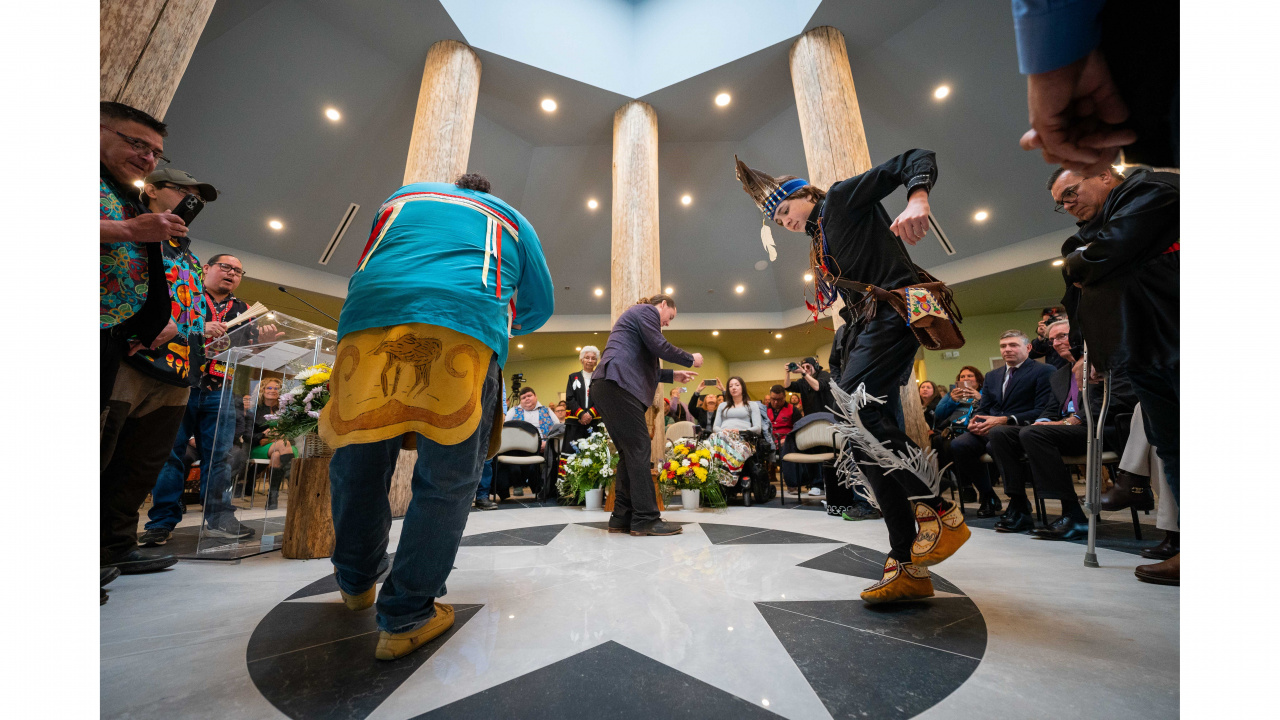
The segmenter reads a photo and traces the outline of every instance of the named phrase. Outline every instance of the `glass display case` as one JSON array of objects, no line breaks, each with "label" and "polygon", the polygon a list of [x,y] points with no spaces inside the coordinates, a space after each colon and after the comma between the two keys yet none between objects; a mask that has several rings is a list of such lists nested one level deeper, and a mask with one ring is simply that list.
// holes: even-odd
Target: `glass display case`
[{"label": "glass display case", "polygon": [[277,410],[282,396],[305,384],[296,377],[306,369],[321,363],[332,365],[338,342],[335,331],[274,311],[249,321],[207,345],[206,355],[214,360],[213,372],[224,374],[216,425],[212,468],[201,468],[202,516],[195,553],[180,556],[189,559],[234,561],[281,548],[290,489],[289,474],[295,458],[302,457],[304,438],[287,441],[274,435],[272,413]]}]

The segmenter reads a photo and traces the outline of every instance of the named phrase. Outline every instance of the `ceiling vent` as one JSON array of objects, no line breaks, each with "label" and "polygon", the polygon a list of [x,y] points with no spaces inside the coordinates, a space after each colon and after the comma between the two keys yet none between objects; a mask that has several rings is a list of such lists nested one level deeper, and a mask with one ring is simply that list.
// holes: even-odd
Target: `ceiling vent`
[{"label": "ceiling vent", "polygon": [[939,241],[945,253],[950,256],[956,254],[955,250],[934,216],[930,213],[929,218],[929,224],[935,235]]},{"label": "ceiling vent", "polygon": [[358,204],[352,203],[348,207],[326,247],[322,253],[319,260],[319,264],[323,265],[327,265],[341,241],[345,233],[352,223],[360,207]]}]

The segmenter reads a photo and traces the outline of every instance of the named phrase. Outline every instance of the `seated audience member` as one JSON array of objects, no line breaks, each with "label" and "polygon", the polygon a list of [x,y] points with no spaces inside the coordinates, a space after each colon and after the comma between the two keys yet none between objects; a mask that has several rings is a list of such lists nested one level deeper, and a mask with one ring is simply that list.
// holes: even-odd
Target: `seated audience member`
[{"label": "seated audience member", "polygon": [[671,390],[669,398],[666,398],[666,409],[665,424],[668,425],[677,422],[687,421],[696,423],[689,407],[682,402],[680,398],[682,388],[676,387]]},{"label": "seated audience member", "polygon": [[770,389],[766,402],[766,411],[774,441],[775,447],[782,448],[784,441],[791,432],[795,421],[798,417],[795,408],[786,402],[785,390],[782,385],[775,384]]},{"label": "seated audience member", "polygon": [[[1102,497],[1102,510],[1124,509],[1131,506],[1141,509],[1141,501],[1150,499],[1150,479],[1155,477],[1158,500],[1156,508],[1156,528],[1165,531],[1165,537],[1158,545],[1143,549],[1140,553],[1142,557],[1165,562],[1179,553],[1180,547],[1178,506],[1169,490],[1163,471],[1163,462],[1147,438],[1141,404],[1134,410],[1127,442],[1119,464],[1121,478],[1129,477],[1129,487],[1138,487],[1138,481],[1146,481],[1148,493],[1130,499],[1119,481]],[[1158,576],[1175,581],[1179,579],[1176,569],[1159,568]],[[1150,573],[1159,565],[1149,565],[1144,572]],[[1112,492],[1118,488],[1122,490],[1118,493]]]},{"label": "seated audience member", "polygon": [[929,428],[932,428],[936,419],[935,414],[935,410],[941,399],[941,392],[938,386],[930,380],[924,380],[920,384],[918,389],[925,420]]},{"label": "seated audience member", "polygon": [[[1074,540],[1087,536],[1088,524],[1063,457],[1085,454],[1088,435],[1083,406],[1084,391],[1081,386],[1082,362],[1076,360],[1071,349],[1069,322],[1062,320],[1050,325],[1049,334],[1058,353],[1065,359],[1074,362],[1053,372],[1049,379],[1051,397],[1033,424],[1022,427],[1008,425],[992,427],[988,437],[991,454],[1002,474],[1010,505],[994,527],[999,532],[1022,532],[1034,528],[1033,509],[1026,493],[1028,481],[1035,482],[1040,491],[1060,499],[1063,515],[1047,528],[1033,530],[1033,536],[1049,540]],[[1112,429],[1117,415],[1130,411],[1135,403],[1132,392],[1123,376],[1118,374],[1112,378],[1108,423]],[[1094,414],[1101,411],[1103,390],[1101,383],[1090,384],[1090,399]],[[1114,432],[1104,434],[1104,446],[1108,437],[1114,440]]]},{"label": "seated audience member", "polygon": [[565,447],[570,447],[569,443],[585,438],[590,434],[592,428],[599,424],[599,417],[590,400],[590,389],[592,378],[599,360],[600,352],[595,346],[584,346],[580,352],[579,359],[582,369],[570,374],[566,388],[565,399],[567,422],[562,420],[566,425],[564,437]]},{"label": "seated audience member", "polygon": [[728,379],[726,395],[728,399],[717,408],[713,425],[714,432],[731,432],[736,434],[753,449],[753,454],[743,466],[740,482],[736,487],[746,493],[754,491],[758,499],[767,500],[768,488],[764,488],[765,480],[761,455],[766,447],[765,430],[759,410],[751,400],[743,379],[737,375]]},{"label": "seated audience member", "polygon": [[950,444],[953,467],[962,484],[975,486],[979,492],[977,516],[983,518],[996,516],[1003,506],[993,489],[990,475],[981,460],[982,455],[990,451],[988,434],[992,428],[1003,425],[1018,426],[1031,424],[1050,400],[1051,394],[1048,379],[1053,373],[1053,367],[1028,359],[1029,340],[1021,330],[1008,330],[1000,336],[1000,351],[1005,365],[985,375],[982,391],[965,433],[953,439]]},{"label": "seated audience member", "polygon": [[795,381],[791,381],[792,370],[790,364],[784,366],[784,389],[800,394],[803,411],[806,415],[818,412],[830,412],[829,408],[835,404],[830,388],[832,381],[831,374],[822,369],[815,357],[805,357],[800,364],[799,369],[801,377]]},{"label": "seated audience member", "polygon": [[[275,507],[282,479],[288,476],[297,451],[293,444],[277,436],[273,430],[277,422],[266,417],[278,411],[282,385],[282,380],[275,378],[268,378],[259,383],[260,403],[255,416],[250,458],[257,460],[267,459],[269,463],[269,484],[267,505],[269,509]],[[239,537],[252,537],[252,529],[242,528],[241,532],[247,530],[251,535]]]},{"label": "seated audience member", "polygon": [[690,410],[696,423],[707,431],[711,431],[714,424],[714,416],[720,402],[719,396],[715,393],[703,394],[704,389],[714,387],[723,392],[724,388],[720,380],[716,379],[705,379],[699,382],[697,389],[690,398],[689,403]]},{"label": "seated audience member", "polygon": [[[556,422],[555,416],[550,409],[544,406],[538,401],[536,393],[532,387],[526,386],[520,390],[519,404],[507,411],[504,419],[508,421],[518,420],[526,422],[537,428],[540,436],[539,454],[545,449],[545,439]],[[499,467],[494,471],[506,473],[506,484],[499,483],[500,487],[511,487],[514,495],[523,496],[523,486],[527,485],[536,492],[542,487],[540,481],[544,468],[537,465],[517,466],[499,463]]]},{"label": "seated audience member", "polygon": [[[956,387],[948,392],[943,392],[934,410],[933,433],[930,437],[931,446],[938,454],[938,467],[945,467],[953,462],[950,449],[951,441],[956,437],[966,432],[970,420],[981,396],[979,391],[984,381],[984,374],[974,366],[964,366],[956,376]],[[962,502],[975,502],[977,498],[976,488],[966,484],[960,488]],[[952,485],[949,473],[943,479],[944,485]]]},{"label": "seated audience member", "polygon": [[558,422],[562,424],[564,423],[568,414],[567,406],[565,401],[559,401],[552,406],[552,410]]},{"label": "seated audience member", "polygon": [[797,418],[801,417],[805,414],[801,402],[800,394],[794,393],[789,393],[787,401],[793,408],[796,414]]},{"label": "seated audience member", "polygon": [[[1031,341],[1031,350],[1028,357],[1033,360],[1044,358],[1046,363],[1056,368],[1060,368],[1068,365],[1056,351],[1053,343],[1048,336],[1048,327],[1059,320],[1068,319],[1065,313],[1061,307],[1051,307],[1042,309],[1042,315],[1036,329],[1036,338]],[[1073,348],[1075,354],[1079,354],[1077,349]]]}]

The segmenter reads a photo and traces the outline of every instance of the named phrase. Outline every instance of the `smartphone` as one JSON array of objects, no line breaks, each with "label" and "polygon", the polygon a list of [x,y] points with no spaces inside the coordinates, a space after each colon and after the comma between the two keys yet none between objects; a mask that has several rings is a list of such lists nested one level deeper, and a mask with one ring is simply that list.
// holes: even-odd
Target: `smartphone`
[{"label": "smartphone", "polygon": [[688,392],[688,388],[683,386],[678,388],[678,392],[682,394]]},{"label": "smartphone", "polygon": [[190,226],[192,222],[206,204],[198,195],[188,194],[184,198],[171,212],[181,218],[186,225]]}]

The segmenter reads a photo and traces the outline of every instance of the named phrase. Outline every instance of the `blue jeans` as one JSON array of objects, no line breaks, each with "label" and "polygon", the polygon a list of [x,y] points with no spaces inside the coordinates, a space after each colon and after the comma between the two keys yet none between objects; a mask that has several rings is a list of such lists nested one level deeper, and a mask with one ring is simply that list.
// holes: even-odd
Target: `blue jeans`
[{"label": "blue jeans", "polygon": [[483,465],[483,468],[479,484],[477,488],[476,495],[477,500],[490,498],[493,474],[493,464],[492,460],[486,460]]},{"label": "blue jeans", "polygon": [[[471,437],[455,445],[443,445],[419,435],[417,441],[418,455],[412,478],[412,498],[406,513],[395,559],[377,599],[377,623],[380,629],[394,634],[418,629],[435,615],[434,600],[446,594],[445,581],[451,571],[482,472],[501,381],[496,357],[492,359],[481,392],[482,411],[479,425]],[[335,542],[332,558],[339,586],[350,595],[364,592],[376,583],[385,554],[392,520],[388,492],[401,446],[400,436],[381,442],[348,445],[337,449],[329,465]]]},{"label": "blue jeans", "polygon": [[185,413],[167,461],[159,474],[152,492],[153,504],[148,513],[149,522],[145,526],[148,530],[156,528],[173,529],[182,517],[181,498],[185,483],[183,458],[189,438],[194,435],[201,465],[201,498],[213,498],[206,509],[206,520],[231,512],[229,455],[232,445],[236,424],[234,408],[228,405],[225,409],[220,407],[221,392],[192,389]]}]

